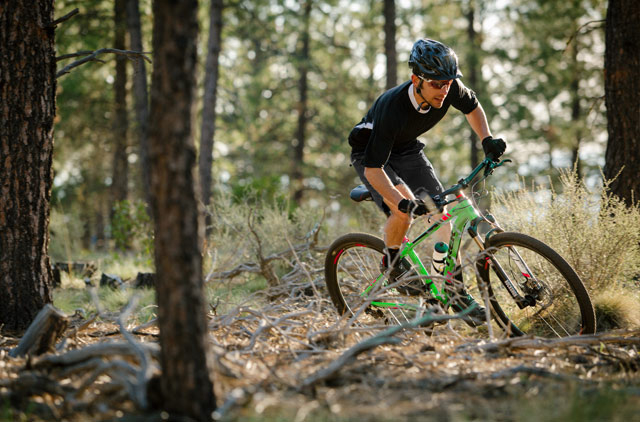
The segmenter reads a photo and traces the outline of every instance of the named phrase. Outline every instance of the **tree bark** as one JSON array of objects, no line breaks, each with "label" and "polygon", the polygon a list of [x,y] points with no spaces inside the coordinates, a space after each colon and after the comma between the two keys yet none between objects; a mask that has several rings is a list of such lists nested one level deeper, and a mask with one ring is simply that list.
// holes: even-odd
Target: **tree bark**
[{"label": "tree bark", "polygon": [[397,64],[396,41],[396,30],[395,19],[396,15],[395,10],[395,0],[384,0],[384,16],[385,22],[384,26],[385,40],[386,70],[386,88],[390,89],[396,86],[397,82]]},{"label": "tree bark", "polygon": [[[126,62],[127,58],[121,55],[116,55],[115,59],[116,63],[115,69],[114,92],[115,104],[114,102],[113,143],[113,149],[114,153],[113,158],[112,174],[111,197],[111,215],[113,218],[113,207],[116,203],[127,199],[128,187],[127,130],[128,122],[127,113],[126,90],[127,79],[126,70]],[[114,49],[126,50],[126,0],[115,0],[114,5]]]},{"label": "tree bark", "polygon": [[636,0],[609,0],[606,22],[605,47],[605,102],[607,109],[608,133],[609,137],[605,158],[604,176],[608,179],[616,178],[609,186],[611,192],[630,205],[638,203],[640,192],[640,179],[638,175],[640,168],[640,102],[638,98],[640,91],[640,23],[640,3]]},{"label": "tree bark", "polygon": [[[216,124],[217,85],[219,74],[219,56],[221,49],[222,15],[223,7],[223,0],[211,0],[210,11],[210,23],[208,49],[205,71],[204,95],[202,117],[199,163],[199,167],[201,190],[201,199],[205,208],[210,205],[212,193],[212,171],[214,139]],[[206,234],[210,234],[211,216],[206,212],[205,219]]]},{"label": "tree bark", "polygon": [[153,4],[154,21],[153,46],[154,53],[150,113],[150,148],[152,201],[155,224],[155,254],[158,312],[160,335],[162,376],[160,381],[165,410],[197,420],[209,420],[215,407],[215,399],[207,361],[207,334],[202,267],[202,223],[198,207],[195,173],[196,157],[192,132],[197,42],[197,0],[178,1],[156,0]]},{"label": "tree bark", "polygon": [[[151,210],[150,176],[148,128],[149,124],[148,118],[149,114],[147,79],[146,65],[144,59],[138,59],[133,62],[134,71],[133,78],[133,93],[135,108],[136,120],[135,127],[138,139],[138,147],[140,162],[140,169],[143,194],[148,206],[148,210]],[[129,36],[130,50],[143,52],[142,34],[140,19],[139,0],[127,0],[127,24]]]},{"label": "tree bark", "polygon": [[300,76],[298,86],[299,91],[298,112],[298,122],[294,147],[293,168],[292,175],[293,199],[296,204],[300,204],[303,196],[304,188],[304,176],[303,172],[304,160],[304,151],[306,140],[306,128],[308,120],[308,75],[310,59],[310,36],[309,32],[311,9],[312,11],[312,0],[308,0],[304,3],[303,16],[303,21],[301,39],[301,49],[299,55],[299,70]]},{"label": "tree bark", "polygon": [[52,0],[40,0],[31,2],[3,2],[0,6],[0,44],[1,48],[0,71],[0,172],[0,323],[8,331],[21,331],[27,328],[43,305],[51,302],[52,273],[48,256],[50,202],[52,182],[53,125],[55,113],[55,43],[53,21],[54,8]]}]

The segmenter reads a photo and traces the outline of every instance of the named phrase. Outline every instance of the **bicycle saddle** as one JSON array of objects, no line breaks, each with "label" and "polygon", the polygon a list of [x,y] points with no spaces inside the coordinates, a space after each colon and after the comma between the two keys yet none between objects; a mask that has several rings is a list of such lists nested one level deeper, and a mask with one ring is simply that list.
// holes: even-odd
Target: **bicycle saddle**
[{"label": "bicycle saddle", "polygon": [[350,195],[349,195],[352,200],[356,202],[360,202],[366,200],[372,200],[372,197],[366,186],[362,184],[355,187],[351,190]]}]

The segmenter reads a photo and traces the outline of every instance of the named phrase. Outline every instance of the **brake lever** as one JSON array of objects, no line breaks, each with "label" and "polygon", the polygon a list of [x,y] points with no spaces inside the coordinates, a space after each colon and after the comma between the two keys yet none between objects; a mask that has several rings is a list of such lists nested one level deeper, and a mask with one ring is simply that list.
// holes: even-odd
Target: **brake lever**
[{"label": "brake lever", "polygon": [[504,164],[512,162],[512,160],[510,159],[505,159],[498,162],[491,162],[485,169],[484,173],[485,177],[491,174],[493,174],[492,173],[494,169],[504,165]]}]

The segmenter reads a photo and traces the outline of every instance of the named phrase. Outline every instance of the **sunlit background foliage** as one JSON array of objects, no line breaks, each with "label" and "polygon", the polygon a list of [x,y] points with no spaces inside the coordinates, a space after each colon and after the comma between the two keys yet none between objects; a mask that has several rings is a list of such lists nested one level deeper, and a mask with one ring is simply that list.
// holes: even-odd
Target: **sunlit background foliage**
[{"label": "sunlit background foliage", "polygon": [[[603,21],[606,5],[603,0],[490,0],[420,1],[400,0],[396,2],[398,84],[410,77],[406,61],[413,41],[421,36],[438,39],[454,47],[459,56],[463,79],[477,93],[487,113],[494,134],[504,137],[509,144],[507,154],[516,164],[494,179],[500,188],[516,188],[520,176],[547,187],[558,180],[558,168],[571,169],[579,156],[579,174],[591,186],[600,185],[606,136],[602,73],[604,45]],[[227,1],[224,11],[213,169],[214,189],[218,195],[230,195],[240,204],[249,196],[288,202],[296,134],[302,22],[301,2],[290,0]],[[324,208],[331,215],[354,211],[345,199],[349,188],[359,182],[349,164],[348,132],[385,88],[385,71],[383,2],[370,0],[319,0],[311,3],[308,122],[303,164],[304,186],[303,203]],[[59,79],[55,136],[52,250],[62,254],[62,232],[71,230],[81,249],[96,251],[115,241],[110,213],[115,208],[108,195],[112,175],[114,56],[101,56],[102,62],[87,63]],[[58,55],[113,46],[113,2],[101,0],[57,0],[57,16],[79,7],[81,13],[58,27],[56,34]],[[470,130],[462,114],[452,109],[446,118],[423,138],[425,150],[446,186],[470,170]],[[138,145],[133,134],[133,99],[129,98],[130,120],[128,147],[130,201],[142,200]],[[200,72],[198,76],[202,87],[208,28],[208,2],[201,2]],[[151,47],[151,1],[143,0],[141,6],[144,50]],[[472,87],[468,79],[473,65],[480,71]],[[470,28],[476,33],[475,41],[470,40]],[[133,70],[129,65],[129,87]],[[197,104],[197,120],[202,107]]]}]

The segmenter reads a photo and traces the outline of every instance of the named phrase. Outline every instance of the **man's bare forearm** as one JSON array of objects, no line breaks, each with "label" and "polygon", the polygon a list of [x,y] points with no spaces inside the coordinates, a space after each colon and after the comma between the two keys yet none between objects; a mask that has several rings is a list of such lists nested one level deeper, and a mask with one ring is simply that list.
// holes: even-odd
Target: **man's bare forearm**
[{"label": "man's bare forearm", "polygon": [[486,116],[482,107],[479,103],[478,106],[470,113],[464,116],[468,119],[467,120],[471,127],[481,140],[491,135],[491,131],[490,131]]}]

